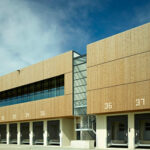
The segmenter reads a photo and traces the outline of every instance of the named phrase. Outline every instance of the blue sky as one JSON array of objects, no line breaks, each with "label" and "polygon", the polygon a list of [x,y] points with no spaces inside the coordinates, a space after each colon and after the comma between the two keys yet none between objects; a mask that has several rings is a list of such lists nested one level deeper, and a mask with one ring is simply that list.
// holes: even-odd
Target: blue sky
[{"label": "blue sky", "polygon": [[57,55],[70,50],[74,50],[82,54],[86,54],[86,45],[93,42],[104,38],[140,25],[145,23],[150,22],[150,0],[0,0],[0,76],[5,74],[27,66]]}]

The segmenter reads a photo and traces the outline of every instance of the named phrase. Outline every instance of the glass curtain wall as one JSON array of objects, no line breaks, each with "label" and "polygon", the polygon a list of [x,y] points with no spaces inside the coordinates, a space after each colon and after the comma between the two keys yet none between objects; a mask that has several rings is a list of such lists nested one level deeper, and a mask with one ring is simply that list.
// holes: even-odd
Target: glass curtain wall
[{"label": "glass curtain wall", "polygon": [[87,82],[87,77],[86,60],[86,56],[84,55],[85,56],[81,56],[74,58],[74,67],[73,65],[74,71],[73,83],[74,93],[74,115],[84,115],[86,114],[87,104],[86,88]]}]

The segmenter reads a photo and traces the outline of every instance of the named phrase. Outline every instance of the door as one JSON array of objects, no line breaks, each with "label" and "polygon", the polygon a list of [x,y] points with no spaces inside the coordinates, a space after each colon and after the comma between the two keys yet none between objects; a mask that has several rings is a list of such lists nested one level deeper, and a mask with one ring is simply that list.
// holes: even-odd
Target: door
[{"label": "door", "polygon": [[47,127],[48,135],[48,145],[59,145],[60,143],[60,139],[59,135],[60,131],[60,124],[59,120],[51,120],[53,121],[48,121]]},{"label": "door", "polygon": [[43,122],[42,121],[40,122],[33,122],[33,141],[34,145],[43,145],[43,132],[44,134],[43,127]]},{"label": "door", "polygon": [[17,124],[15,122],[14,124],[10,124],[9,126],[10,138],[9,136],[10,140],[10,144],[17,144]]},{"label": "door", "polygon": [[136,147],[150,147],[150,114],[139,114],[135,115],[135,141]]},{"label": "door", "polygon": [[2,124],[1,126],[0,124],[0,143],[5,144],[6,144],[6,124]]},{"label": "door", "polygon": [[120,147],[124,146],[128,146],[128,138],[127,134],[128,130],[128,125],[127,116],[125,115],[123,116],[112,116],[107,118],[107,133],[108,131],[107,137],[107,141],[108,147],[114,146],[115,148],[115,146],[119,147],[120,145]]},{"label": "door", "polygon": [[29,144],[29,123],[21,123],[20,129],[21,133],[21,144]]}]

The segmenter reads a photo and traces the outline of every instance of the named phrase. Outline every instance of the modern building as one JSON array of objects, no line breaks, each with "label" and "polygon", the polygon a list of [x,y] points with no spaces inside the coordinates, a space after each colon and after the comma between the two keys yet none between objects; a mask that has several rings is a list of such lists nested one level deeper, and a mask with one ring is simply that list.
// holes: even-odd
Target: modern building
[{"label": "modern building", "polygon": [[52,147],[89,148],[105,149],[116,148],[123,148],[127,149],[144,148],[150,147],[150,23],[146,24],[87,45],[87,55],[81,55],[73,51],[68,52],[63,54],[30,66],[0,77],[0,146],[7,146],[11,144],[18,146],[27,144],[26,148],[36,145],[44,145],[41,148],[54,146]]}]

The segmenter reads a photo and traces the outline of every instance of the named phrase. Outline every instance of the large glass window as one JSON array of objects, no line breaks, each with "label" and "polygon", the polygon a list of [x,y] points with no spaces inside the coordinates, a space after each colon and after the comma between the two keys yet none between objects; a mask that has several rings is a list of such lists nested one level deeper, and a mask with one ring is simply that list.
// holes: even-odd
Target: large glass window
[{"label": "large glass window", "polygon": [[13,89],[1,92],[0,93],[0,106],[12,105],[13,104],[22,103],[30,101],[44,99],[48,98],[53,97],[64,95],[64,75],[62,75],[52,78],[37,82],[20,87]]}]

